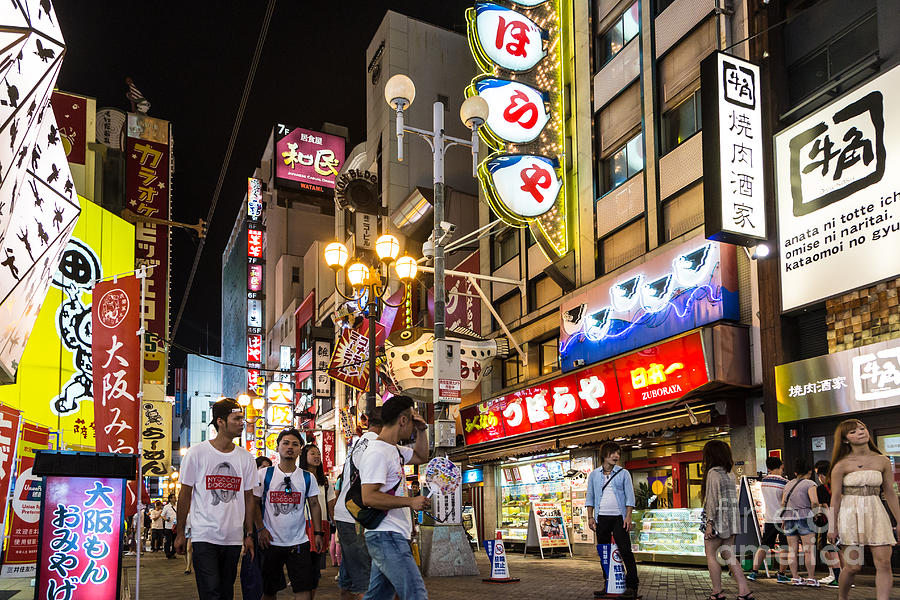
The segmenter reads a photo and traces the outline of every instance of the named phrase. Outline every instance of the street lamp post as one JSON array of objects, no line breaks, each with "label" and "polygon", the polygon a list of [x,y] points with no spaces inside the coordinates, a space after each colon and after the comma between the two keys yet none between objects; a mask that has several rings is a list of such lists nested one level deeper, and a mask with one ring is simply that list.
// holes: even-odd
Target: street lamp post
[{"label": "street lamp post", "polygon": [[[444,104],[439,101],[433,104],[433,127],[431,131],[405,125],[404,112],[412,103],[415,97],[415,86],[410,78],[402,74],[396,74],[387,81],[384,94],[386,102],[395,110],[397,115],[396,132],[398,140],[398,160],[403,161],[403,137],[406,132],[413,133],[425,139],[433,153],[434,229],[433,233],[434,255],[434,345],[436,354],[445,338],[445,282],[444,241],[445,235],[444,208],[444,155],[449,148],[455,145],[471,148],[473,163],[473,177],[477,175],[478,153],[478,129],[488,118],[489,110],[487,102],[481,97],[473,96],[465,100],[460,109],[460,119],[472,132],[470,140],[444,135]],[[433,396],[436,410],[443,418],[446,407],[440,404],[438,362],[436,355],[433,364]]]},{"label": "street lamp post", "polygon": [[[389,288],[391,262],[395,264],[395,269],[400,280],[407,286],[415,277],[417,269],[416,261],[408,256],[398,257],[400,246],[396,237],[390,234],[385,234],[376,239],[375,248],[378,258],[385,267],[386,274],[383,282],[380,267],[370,267],[356,257],[348,266],[349,253],[345,245],[339,242],[328,243],[324,251],[325,263],[335,272],[335,290],[344,300],[360,302],[364,291],[367,297],[367,310],[369,319],[368,336],[368,355],[369,387],[366,398],[365,413],[370,416],[375,407],[378,386],[376,356],[376,317],[379,301],[394,308],[399,308],[402,303],[394,305],[384,298]],[[338,273],[344,269],[354,293],[349,296],[342,292],[338,283]]]}]

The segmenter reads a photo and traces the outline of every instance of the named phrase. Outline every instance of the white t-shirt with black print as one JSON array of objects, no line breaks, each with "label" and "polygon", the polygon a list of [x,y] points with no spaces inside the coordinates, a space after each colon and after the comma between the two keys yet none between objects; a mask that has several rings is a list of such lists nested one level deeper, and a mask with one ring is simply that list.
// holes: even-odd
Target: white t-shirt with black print
[{"label": "white t-shirt with black print", "polygon": [[[352,524],[356,521],[345,506],[347,490],[350,486],[350,470],[349,466],[351,455],[355,465],[359,470],[360,462],[370,441],[377,439],[378,434],[371,431],[367,431],[353,444],[345,460],[343,471],[344,476],[342,482],[342,486],[337,499],[334,510],[334,520]],[[412,460],[414,453],[412,448],[405,446],[398,446],[406,464]]]},{"label": "white t-shirt with black print", "polygon": [[[406,496],[405,476],[397,446],[376,439],[370,440],[359,465],[361,484],[380,484],[379,491],[397,496]],[[377,527],[368,531],[392,532],[399,533],[409,540],[412,531],[411,512],[408,507],[390,509],[385,517]],[[396,486],[395,491],[391,491]]]},{"label": "white t-shirt with black print", "polygon": [[[302,544],[308,541],[306,530],[306,486],[303,470],[298,467],[288,475],[275,465],[269,486],[267,498],[263,508],[263,524],[272,536],[272,545],[286,547]],[[265,467],[258,470],[258,484],[254,490],[254,495],[259,498],[263,497],[265,477],[269,467]],[[320,492],[314,475],[310,473],[309,496],[314,497]],[[290,494],[285,481],[286,477],[290,477]]]},{"label": "white t-shirt with black print", "polygon": [[189,449],[182,462],[181,483],[193,487],[190,509],[193,541],[222,545],[241,545],[244,537],[243,527],[245,515],[244,491],[255,489],[257,482],[257,470],[254,458],[244,448],[236,447],[228,453],[218,451],[208,440]]}]

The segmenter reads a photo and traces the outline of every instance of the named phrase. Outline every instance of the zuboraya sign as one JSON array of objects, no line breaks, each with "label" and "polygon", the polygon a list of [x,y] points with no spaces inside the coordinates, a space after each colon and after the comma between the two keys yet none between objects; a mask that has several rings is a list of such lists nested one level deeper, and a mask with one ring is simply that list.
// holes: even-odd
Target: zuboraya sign
[{"label": "zuboraya sign", "polygon": [[783,310],[787,311],[900,274],[900,137],[891,134],[900,131],[900,68],[895,67],[867,84],[835,101],[775,136],[776,179]]}]

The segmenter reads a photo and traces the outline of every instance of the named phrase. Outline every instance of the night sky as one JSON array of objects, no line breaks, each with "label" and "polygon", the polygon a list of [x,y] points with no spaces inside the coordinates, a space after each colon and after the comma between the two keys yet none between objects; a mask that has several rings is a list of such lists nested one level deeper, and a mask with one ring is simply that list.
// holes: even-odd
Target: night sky
[{"label": "night sky", "polygon": [[[266,0],[215,3],[194,1],[187,2],[79,1],[54,2],[68,49],[57,85],[59,89],[97,98],[97,106],[130,109],[124,79],[130,76],[151,105],[149,115],[173,122],[175,166],[173,220],[192,223],[207,216],[267,6]],[[348,126],[350,134],[348,150],[365,138],[365,51],[387,9],[464,33],[464,10],[475,3],[471,0],[430,0],[379,2],[313,2],[309,0],[281,0],[276,6],[233,155],[197,273],[175,342],[199,352],[219,354],[221,298],[221,256],[246,189],[246,179],[257,165],[274,122],[315,129],[325,121]],[[188,229],[172,232],[171,317],[173,324],[184,293],[199,240]],[[173,351],[169,367],[184,365],[184,352]]]}]

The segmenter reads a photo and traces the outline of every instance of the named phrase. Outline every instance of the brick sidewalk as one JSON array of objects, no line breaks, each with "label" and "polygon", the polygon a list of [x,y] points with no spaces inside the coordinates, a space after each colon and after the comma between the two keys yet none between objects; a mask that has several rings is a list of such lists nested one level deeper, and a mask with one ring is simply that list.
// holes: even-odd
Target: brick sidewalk
[{"label": "brick sidewalk", "polygon": [[[599,561],[581,558],[541,559],[532,555],[526,558],[514,554],[508,556],[512,576],[522,578],[520,583],[504,585],[483,584],[480,577],[428,578],[426,582],[431,600],[492,600],[510,598],[518,600],[591,600],[595,589],[601,586]],[[705,600],[710,592],[708,575],[705,570],[694,567],[679,567],[645,564],[638,565],[641,578],[640,590],[645,600]],[[169,561],[161,554],[145,553],[142,559],[141,584],[143,600],[178,600],[196,598],[196,589],[193,575],[185,575],[183,556]],[[750,586],[758,600],[828,600],[837,598],[837,588],[797,588],[768,581],[760,581]],[[336,568],[330,567],[323,574],[321,586],[316,595],[317,600],[338,600],[339,592],[335,583]],[[850,596],[852,600],[875,600],[874,577],[860,576]],[[12,600],[23,600],[34,597],[27,580],[2,579],[0,583],[0,590],[21,590]],[[725,577],[725,590],[729,600],[736,597],[736,587],[730,577]],[[125,562],[131,584],[133,599],[134,557],[126,557]],[[481,573],[487,573],[487,562],[484,552],[478,552],[476,556]],[[241,599],[239,580],[235,586],[235,599]],[[895,584],[895,592],[891,597],[900,599],[900,588]],[[290,598],[289,594],[282,592],[278,598]]]}]

